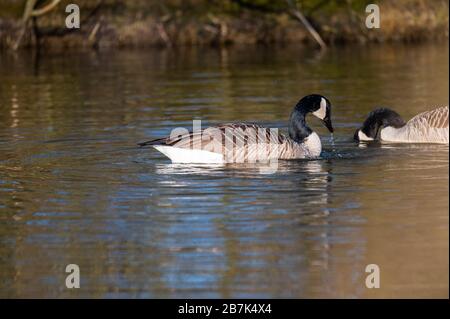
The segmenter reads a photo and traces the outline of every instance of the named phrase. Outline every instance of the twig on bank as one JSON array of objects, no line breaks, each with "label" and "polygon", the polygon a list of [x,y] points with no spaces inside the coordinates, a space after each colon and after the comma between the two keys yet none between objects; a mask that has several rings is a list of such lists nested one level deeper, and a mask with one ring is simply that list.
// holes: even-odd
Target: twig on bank
[{"label": "twig on bank", "polygon": [[[38,9],[33,9],[38,1],[39,0],[27,0],[22,20],[22,26],[18,37],[16,41],[12,46],[12,50],[17,50],[19,47],[23,37],[29,25],[30,18],[33,18],[35,20],[33,24],[33,31],[38,39],[39,38],[47,36],[61,36],[78,31],[78,29],[71,29],[55,27],[53,28],[38,28],[36,18],[45,14],[52,10],[61,0],[54,0],[42,8]],[[82,25],[88,23],[98,12],[101,8],[103,4],[104,0],[98,0],[96,5],[85,17],[81,22]],[[102,23],[98,22],[99,26],[96,29],[100,28],[101,24]],[[93,36],[95,36],[98,31],[97,29]]]},{"label": "twig on bank", "polygon": [[[228,28],[226,22],[224,22],[212,14],[208,12],[208,17],[212,24],[216,29],[216,32],[213,32],[218,35],[218,39],[219,43],[224,43],[226,37],[228,33]],[[211,26],[206,26],[208,27],[212,29]],[[211,30],[207,30],[210,31],[211,33]]]},{"label": "twig on bank", "polygon": [[101,23],[99,22],[97,22],[89,35],[88,40],[88,41],[92,46],[96,46],[97,42],[96,36],[100,27]]},{"label": "twig on bank", "polygon": [[172,43],[167,33],[163,24],[164,23],[158,23],[156,24],[156,28],[157,30],[159,35],[164,42],[168,47],[172,47]]},{"label": "twig on bank", "polygon": [[47,5],[40,9],[35,9],[31,12],[31,16],[32,16],[36,17],[44,14],[52,10],[60,1],[61,0],[54,0]]},{"label": "twig on bank", "polygon": [[30,17],[37,0],[28,0],[25,5],[25,7],[21,23],[22,25],[18,37],[16,41],[12,46],[12,49],[15,51],[19,48],[20,44],[28,26],[29,17]]},{"label": "twig on bank", "polygon": [[301,22],[302,22],[311,35],[319,45],[322,50],[327,48],[327,46],[323,40],[320,35],[309,22],[303,14],[294,6],[290,0],[286,0],[289,6],[289,12],[290,14]]},{"label": "twig on bank", "polygon": [[[43,15],[52,10],[61,0],[54,0],[42,8],[40,9],[35,9],[36,4],[38,0],[28,0],[25,5],[24,13],[22,19],[22,26],[18,37],[15,43],[13,44],[12,48],[15,52],[19,47],[23,37],[28,27],[30,18],[34,19],[39,16]],[[35,19],[33,22],[33,32],[35,32],[37,28]]]}]

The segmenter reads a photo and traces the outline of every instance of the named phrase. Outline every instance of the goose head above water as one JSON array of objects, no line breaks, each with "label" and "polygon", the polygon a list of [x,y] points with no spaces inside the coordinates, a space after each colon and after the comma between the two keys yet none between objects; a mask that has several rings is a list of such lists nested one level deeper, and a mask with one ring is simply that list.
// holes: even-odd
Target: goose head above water
[{"label": "goose head above water", "polygon": [[331,117],[331,104],[328,99],[321,95],[317,94],[311,94],[302,98],[296,105],[290,116],[288,131],[289,133],[289,137],[298,143],[301,143],[314,132],[307,126],[305,119],[306,115],[310,113],[321,120],[323,123],[331,133],[334,131],[332,126]]},{"label": "goose head above water", "polygon": [[403,127],[406,123],[405,122],[398,113],[394,111],[387,108],[378,108],[371,112],[363,123],[362,127],[356,130],[354,136],[355,141],[370,141],[379,140],[381,135],[381,130],[387,127],[399,128]]}]

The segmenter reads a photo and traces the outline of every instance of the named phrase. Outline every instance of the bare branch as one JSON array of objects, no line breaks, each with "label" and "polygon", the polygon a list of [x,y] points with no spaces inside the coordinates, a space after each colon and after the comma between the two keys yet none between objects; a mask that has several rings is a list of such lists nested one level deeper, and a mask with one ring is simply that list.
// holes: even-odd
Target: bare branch
[{"label": "bare branch", "polygon": [[40,9],[35,9],[31,12],[31,16],[35,16],[36,17],[45,14],[53,9],[60,1],[61,0],[54,0],[47,5]]},{"label": "bare branch", "polygon": [[326,49],[327,46],[323,40],[320,35],[309,22],[303,14],[294,6],[290,0],[286,0],[290,8],[289,10],[290,14],[301,22],[303,23],[303,24],[312,36],[322,49]]}]

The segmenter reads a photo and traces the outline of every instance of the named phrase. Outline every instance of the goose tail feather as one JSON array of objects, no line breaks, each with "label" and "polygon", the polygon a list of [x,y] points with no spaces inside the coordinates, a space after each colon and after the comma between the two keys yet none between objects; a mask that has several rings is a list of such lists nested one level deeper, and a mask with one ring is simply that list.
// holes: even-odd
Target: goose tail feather
[{"label": "goose tail feather", "polygon": [[166,143],[166,138],[158,138],[160,139],[155,139],[147,141],[137,143],[138,146],[141,147],[151,146],[160,145],[165,145]]}]

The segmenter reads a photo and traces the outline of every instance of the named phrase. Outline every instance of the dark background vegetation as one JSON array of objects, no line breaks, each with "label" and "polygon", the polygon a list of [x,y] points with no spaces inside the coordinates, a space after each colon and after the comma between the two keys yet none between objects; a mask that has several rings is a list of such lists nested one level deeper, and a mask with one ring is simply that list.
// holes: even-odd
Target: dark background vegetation
[{"label": "dark background vegetation", "polygon": [[[310,43],[314,42],[302,23],[291,14],[293,8],[303,14],[322,37],[326,43],[371,42],[401,41],[405,42],[448,39],[448,0],[400,0],[396,1],[384,0],[291,0],[138,0],[134,1],[118,0],[62,0],[53,10],[36,18],[31,18],[20,42],[20,47],[24,48],[39,45],[49,47],[133,47],[156,46],[205,45],[224,45],[236,43],[261,43],[265,44]],[[26,0],[0,0],[0,47],[11,48],[17,41],[24,29],[22,18]],[[66,15],[65,8],[68,3],[75,3],[79,5],[81,13],[81,30],[66,30],[64,22]],[[365,6],[370,3],[376,3],[380,6],[381,16],[381,28],[368,30],[364,23],[366,17]],[[35,8],[43,8],[51,0],[38,0]]]}]

